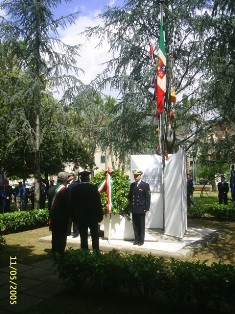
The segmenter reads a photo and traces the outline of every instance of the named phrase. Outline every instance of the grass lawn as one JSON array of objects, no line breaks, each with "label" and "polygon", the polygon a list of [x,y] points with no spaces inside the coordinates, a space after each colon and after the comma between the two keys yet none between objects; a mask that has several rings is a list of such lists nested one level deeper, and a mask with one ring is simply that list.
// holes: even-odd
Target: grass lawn
[{"label": "grass lawn", "polygon": [[[47,242],[41,242],[37,239],[51,234],[47,227],[37,229],[14,234],[5,235],[4,237],[6,241],[6,248],[1,254],[0,263],[0,267],[8,265],[10,256],[17,256],[18,263],[31,264],[44,259],[51,258],[51,244]],[[208,260],[208,263],[217,262],[221,261],[222,262],[235,264],[235,222],[219,222],[212,219],[203,218],[205,219],[188,219],[188,227],[222,229],[230,230],[230,232],[222,235],[216,242],[208,244],[208,246],[203,248],[192,257],[185,258],[190,261],[203,260]]]}]

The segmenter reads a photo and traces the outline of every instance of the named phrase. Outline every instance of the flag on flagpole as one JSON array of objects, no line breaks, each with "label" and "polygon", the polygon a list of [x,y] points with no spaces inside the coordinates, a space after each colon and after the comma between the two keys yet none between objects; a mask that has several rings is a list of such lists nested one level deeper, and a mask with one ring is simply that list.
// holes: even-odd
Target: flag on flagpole
[{"label": "flag on flagpole", "polygon": [[150,41],[149,48],[149,55],[152,62],[153,62],[154,52],[154,48],[152,43]]},{"label": "flag on flagpole", "polygon": [[154,52],[154,48],[152,43],[150,41],[149,47],[150,45],[150,52],[149,50],[150,58],[151,59],[152,59]]},{"label": "flag on flagpole", "polygon": [[166,90],[166,56],[164,40],[163,27],[163,25],[161,21],[160,28],[160,36],[159,49],[158,56],[157,75],[157,81],[155,87],[155,95],[157,108],[156,108],[158,113],[162,113],[164,108],[164,98]]},{"label": "flag on flagpole", "polygon": [[113,171],[109,166],[107,170],[106,169],[106,174],[105,178],[100,184],[98,188],[98,192],[100,193],[104,190],[106,189],[106,192],[108,200],[106,207],[106,211],[107,213],[111,213],[113,209],[114,204],[113,203],[113,181],[111,175],[111,174]]}]

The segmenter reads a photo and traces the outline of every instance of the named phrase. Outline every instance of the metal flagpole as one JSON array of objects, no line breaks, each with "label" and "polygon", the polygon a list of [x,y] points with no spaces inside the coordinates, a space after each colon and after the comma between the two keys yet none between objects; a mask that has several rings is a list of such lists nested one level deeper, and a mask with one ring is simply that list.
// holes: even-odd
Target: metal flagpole
[{"label": "metal flagpole", "polygon": [[[165,231],[165,182],[164,178],[165,166],[165,122],[164,105],[163,107],[163,111],[160,116],[160,133],[161,139],[160,137],[161,145],[162,164],[162,190],[163,208],[163,231]],[[163,0],[161,0],[160,3],[160,13],[161,25],[163,25]],[[164,104],[165,102],[165,96],[164,98]]]},{"label": "metal flagpole", "polygon": [[111,228],[112,230],[111,225],[111,220],[112,218],[111,213],[110,211],[109,218],[109,225],[108,238],[108,243],[110,243],[111,235]]}]

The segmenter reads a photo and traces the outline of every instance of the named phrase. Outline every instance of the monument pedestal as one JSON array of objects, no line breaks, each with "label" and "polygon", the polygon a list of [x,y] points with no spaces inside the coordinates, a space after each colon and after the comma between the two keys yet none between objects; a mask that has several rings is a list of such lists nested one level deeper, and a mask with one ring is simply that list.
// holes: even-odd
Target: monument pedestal
[{"label": "monument pedestal", "polygon": [[130,221],[126,218],[120,215],[116,214],[107,214],[104,218],[104,238],[109,240],[113,239],[118,240],[133,240],[134,238],[134,234],[133,229],[132,222]]}]

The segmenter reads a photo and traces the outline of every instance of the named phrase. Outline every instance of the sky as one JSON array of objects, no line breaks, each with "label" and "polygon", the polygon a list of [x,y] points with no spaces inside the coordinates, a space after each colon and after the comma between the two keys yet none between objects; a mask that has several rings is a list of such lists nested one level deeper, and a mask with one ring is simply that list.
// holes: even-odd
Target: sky
[{"label": "sky", "polygon": [[63,3],[54,10],[57,17],[58,16],[65,15],[71,13],[75,11],[79,11],[83,15],[93,15],[94,13],[95,12],[100,11],[98,12],[104,11],[106,5],[107,6],[112,6],[110,7],[117,6],[122,6],[124,2],[124,0],[71,0],[71,2],[65,3],[65,1],[61,1]]},{"label": "sky", "polygon": [[[124,4],[124,0],[75,0],[66,4],[65,2],[54,10],[55,17],[59,17],[64,16],[73,12],[76,11],[82,12],[78,16],[76,24],[69,26],[64,30],[60,30],[60,38],[64,43],[72,45],[77,44],[82,44],[82,48],[80,52],[80,57],[77,58],[77,66],[83,69],[86,73],[80,75],[79,79],[81,79],[83,83],[88,84],[95,78],[98,73],[101,73],[104,68],[101,64],[110,59],[111,57],[111,53],[109,53],[109,47],[106,42],[100,49],[96,48],[96,47],[100,39],[96,38],[92,38],[89,42],[84,36],[79,35],[86,27],[90,26],[94,26],[102,22],[97,19],[97,15],[105,10],[105,6],[121,6]],[[117,92],[108,90],[104,92],[115,97],[116,93]],[[60,94],[56,97],[60,98]]]}]

